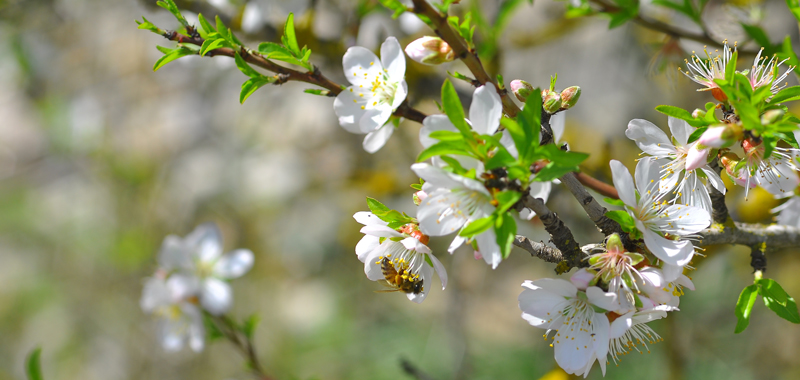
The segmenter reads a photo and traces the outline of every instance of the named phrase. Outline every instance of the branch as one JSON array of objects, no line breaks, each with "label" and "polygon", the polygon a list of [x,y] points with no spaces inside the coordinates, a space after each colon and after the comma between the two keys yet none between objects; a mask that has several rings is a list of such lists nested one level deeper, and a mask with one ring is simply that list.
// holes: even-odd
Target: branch
[{"label": "branch", "polygon": [[767,260],[766,255],[767,247],[763,244],[759,245],[755,245],[751,247],[751,261],[750,265],[754,268],[754,273],[759,272],[765,272],[767,268]]},{"label": "branch", "polygon": [[618,191],[611,185],[597,179],[583,172],[578,172],[574,174],[578,181],[583,185],[595,191],[604,196],[615,199],[619,199]]},{"label": "branch", "polygon": [[795,248],[800,247],[800,228],[786,225],[776,225],[750,224],[734,222],[734,226],[727,226],[720,224],[714,224],[709,228],[699,233],[699,241],[695,245],[701,247],[723,244],[734,244],[750,246],[755,246],[764,244],[771,249],[790,248]]},{"label": "branch", "polygon": [[401,366],[404,372],[409,375],[418,380],[433,380],[433,377],[430,376],[416,367],[411,362],[404,358],[401,358]]},{"label": "branch", "polygon": [[[725,195],[712,186],[710,180],[707,180],[706,187],[712,203],[712,216],[713,222],[722,224],[727,222],[729,218],[729,213],[725,201]],[[709,167],[716,172],[718,176],[721,174],[722,169],[719,163],[718,157],[716,157],[709,163]]]},{"label": "branch", "polygon": [[[285,67],[277,64],[263,57],[260,53],[243,47],[238,51],[226,47],[208,51],[205,56],[215,56],[219,55],[231,57],[234,57],[237,52],[248,63],[272,72],[281,76],[281,81],[276,83],[284,83],[288,81],[297,81],[312,84],[329,90],[329,96],[336,96],[343,90],[342,86],[325,77],[315,65],[313,71],[303,72]],[[401,117],[421,123],[427,115],[409,106],[407,99],[398,107],[394,113],[395,116]],[[165,33],[164,37],[168,39],[179,43],[190,44],[201,46],[205,40],[200,36],[190,37],[173,31]]]},{"label": "branch", "polygon": [[425,0],[413,0],[413,12],[417,14],[422,15],[430,19],[430,26],[438,36],[448,43],[453,50],[456,57],[462,60],[472,73],[477,81],[484,85],[489,84],[494,85],[501,97],[504,113],[512,118],[520,111],[505,89],[501,90],[493,78],[487,73],[475,51],[469,47],[467,41],[448,24],[446,15],[442,15]]},{"label": "branch", "polygon": [[558,248],[563,256],[559,264],[565,266],[557,268],[557,272],[562,273],[567,271],[574,267],[580,267],[586,255],[582,250],[572,234],[571,230],[564,224],[556,214],[549,210],[542,200],[538,198],[534,198],[529,195],[525,195],[523,199],[524,206],[535,212],[544,225],[545,229],[550,235],[551,240]]},{"label": "branch", "polygon": [[234,322],[225,316],[216,316],[206,313],[222,333],[246,359],[248,367],[257,375],[260,380],[274,380],[272,377],[268,376],[259,361],[252,341],[247,337],[241,337],[234,325]]}]

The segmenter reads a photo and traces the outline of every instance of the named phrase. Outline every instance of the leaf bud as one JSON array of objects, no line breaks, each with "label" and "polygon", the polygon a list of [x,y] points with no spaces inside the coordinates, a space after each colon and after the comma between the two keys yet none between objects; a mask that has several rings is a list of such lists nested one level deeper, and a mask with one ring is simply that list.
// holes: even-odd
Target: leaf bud
[{"label": "leaf bud", "polygon": [[509,85],[516,98],[522,102],[526,102],[527,97],[531,95],[534,89],[531,84],[523,80],[516,79],[516,80],[511,81]]},{"label": "leaf bud", "polygon": [[560,110],[562,106],[562,102],[559,93],[551,90],[542,90],[542,98],[543,106],[546,112],[552,114]]},{"label": "leaf bud", "polygon": [[695,118],[701,118],[705,117],[706,113],[707,112],[701,109],[695,109],[692,113],[692,117]]},{"label": "leaf bud", "polygon": [[784,115],[785,111],[782,109],[772,109],[774,110],[769,110],[764,113],[761,117],[761,121],[762,125],[766,125],[771,124],[777,121]]},{"label": "leaf bud", "polygon": [[563,109],[569,109],[575,105],[579,99],[581,94],[581,88],[578,86],[572,86],[563,90],[560,94],[562,106]]},{"label": "leaf bud", "polygon": [[428,65],[436,65],[454,60],[455,54],[449,44],[437,37],[424,36],[408,44],[405,49],[406,54],[413,60],[420,63]]}]

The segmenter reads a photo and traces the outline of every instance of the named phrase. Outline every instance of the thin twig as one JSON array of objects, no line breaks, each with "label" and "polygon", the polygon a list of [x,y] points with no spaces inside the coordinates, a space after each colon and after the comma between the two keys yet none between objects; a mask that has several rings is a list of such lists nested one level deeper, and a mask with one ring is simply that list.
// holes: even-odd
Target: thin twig
[{"label": "thin twig", "polygon": [[242,336],[235,327],[234,322],[225,316],[216,316],[207,314],[218,329],[225,337],[245,358],[248,365],[260,380],[273,380],[273,378],[267,375],[259,360],[253,343],[249,337]]},{"label": "thin twig", "polygon": [[[725,194],[719,191],[712,185],[710,180],[708,180],[706,187],[710,197],[712,205],[712,218],[713,222],[722,224],[728,222],[729,218],[729,213],[725,201]],[[720,176],[722,169],[716,156],[709,164],[709,167],[716,172],[718,176]]]},{"label": "thin twig", "polygon": [[409,375],[418,380],[434,380],[434,378],[425,373],[412,364],[411,362],[404,358],[401,358],[401,366],[404,372]]},{"label": "thin twig", "polygon": [[767,248],[765,244],[759,244],[751,247],[751,260],[750,264],[754,271],[754,272],[765,272],[767,269],[767,258],[766,256]]},{"label": "thin twig", "polygon": [[550,235],[551,240],[558,248],[563,256],[563,260],[559,263],[562,267],[557,268],[558,273],[563,273],[574,267],[579,267],[586,256],[575,239],[571,231],[556,214],[547,208],[542,199],[536,198],[527,195],[523,197],[523,205],[535,212],[544,225],[545,229]]}]

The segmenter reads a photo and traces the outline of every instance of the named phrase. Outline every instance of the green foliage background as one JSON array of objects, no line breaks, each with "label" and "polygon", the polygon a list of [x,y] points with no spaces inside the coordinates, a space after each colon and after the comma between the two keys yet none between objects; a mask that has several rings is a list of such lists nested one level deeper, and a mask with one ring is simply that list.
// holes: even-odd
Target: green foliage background
[{"label": "green foliage background", "polygon": [[[138,307],[143,278],[155,270],[155,253],[166,234],[184,235],[200,222],[215,221],[222,227],[227,248],[248,247],[256,253],[256,268],[234,283],[236,318],[258,313],[263,320],[254,333],[265,367],[279,379],[403,379],[399,361],[404,357],[437,379],[537,379],[556,366],[543,334],[520,319],[516,300],[522,281],[553,275],[553,267],[516,250],[494,271],[465,252],[440,255],[452,280],[446,292],[435,288],[422,305],[412,304],[399,294],[378,294],[379,285],[367,280],[352,248],[361,236],[351,214],[366,209],[365,196],[375,197],[395,209],[413,213],[410,184],[417,182],[409,167],[421,149],[417,139],[419,125],[405,121],[383,150],[372,156],[361,150],[361,138],[339,128],[329,98],[301,93],[307,87],[294,83],[263,87],[240,106],[238,94],[243,80],[232,59],[187,57],[152,73],[152,65],[160,56],[154,45],[173,45],[137,28],[133,21],[143,15],[164,29],[178,27],[173,17],[150,2],[111,0],[0,0],[0,380],[24,378],[25,357],[39,345],[45,379],[189,379],[250,378],[236,353],[224,342],[212,342],[203,353],[166,354],[157,344],[151,321]],[[673,74],[686,55],[667,48],[662,35],[628,24],[609,31],[607,19],[563,19],[564,4],[544,1],[522,6],[505,20],[509,27],[484,52],[490,70],[544,87],[556,71],[560,88],[579,84],[584,90],[579,104],[568,112],[566,140],[574,150],[592,153],[584,169],[608,181],[608,159],[619,159],[632,168],[638,151],[623,133],[630,118],[646,118],[666,129],[666,119],[653,108],[666,103],[692,110],[710,100],[687,79]],[[607,378],[696,379],[800,378],[800,330],[757,304],[747,331],[735,336],[734,306],[741,289],[753,282],[747,248],[720,247],[695,260],[693,278],[698,290],[682,297],[681,311],[651,325],[666,340],[610,369]],[[374,49],[390,33],[406,44],[426,30],[406,35],[388,11],[347,17],[376,4],[321,0],[308,12],[307,1],[258,1],[265,24],[246,33],[239,32],[241,1],[230,3],[221,13],[248,46],[277,39],[287,14],[295,11],[298,39],[314,51],[311,59],[330,77],[342,83],[341,54],[355,42]],[[432,114],[446,70],[468,73],[460,64],[431,68],[408,61],[410,99]],[[601,238],[571,197],[557,187],[548,204],[570,225],[581,244],[596,242]],[[778,280],[791,295],[800,295],[800,249],[770,255],[766,276]],[[769,209],[778,203],[757,191],[746,204],[736,190],[727,198],[739,221],[770,221]],[[778,1],[764,3],[769,35],[798,37],[797,24]],[[746,39],[741,31],[715,20],[718,39]],[[518,224],[532,239],[547,240],[537,222]],[[213,16],[216,8],[200,0],[180,4]],[[463,104],[470,103],[470,86],[455,81]],[[434,252],[446,252],[447,238],[433,240]],[[492,16],[498,2],[485,1],[479,6]],[[689,25],[682,17],[663,12],[664,19]],[[647,68],[667,67],[665,76]],[[486,41],[477,31],[475,45]]]}]

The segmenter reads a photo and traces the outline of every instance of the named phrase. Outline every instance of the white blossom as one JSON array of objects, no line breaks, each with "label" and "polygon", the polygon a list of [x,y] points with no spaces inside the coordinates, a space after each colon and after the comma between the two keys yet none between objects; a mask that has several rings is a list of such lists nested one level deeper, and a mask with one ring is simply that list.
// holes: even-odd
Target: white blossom
[{"label": "white blossom", "polygon": [[384,146],[394,131],[394,126],[387,122],[392,114],[407,97],[407,85],[404,77],[406,65],[402,49],[396,38],[390,36],[381,46],[381,56],[380,60],[371,50],[358,46],[349,48],[343,58],[343,65],[346,78],[352,85],[341,92],[334,101],[334,110],[341,126],[351,133],[366,134],[362,145],[367,152],[374,153]]},{"label": "white blossom", "polygon": [[166,273],[160,272],[154,276],[146,279],[140,303],[143,311],[158,317],[158,335],[163,348],[168,351],[180,351],[187,342],[189,346],[195,352],[203,351],[205,331],[201,312],[197,304],[197,299],[194,295],[196,288],[191,284],[191,280],[177,274],[166,278]]},{"label": "white blossom", "polygon": [[754,90],[760,87],[769,86],[772,93],[775,94],[780,90],[786,86],[785,82],[781,84],[794,69],[795,67],[791,67],[779,76],[778,71],[779,67],[790,59],[787,58],[779,62],[776,54],[768,61],[765,57],[760,57],[765,48],[762,47],[759,51],[750,70],[749,80],[751,85]]}]

